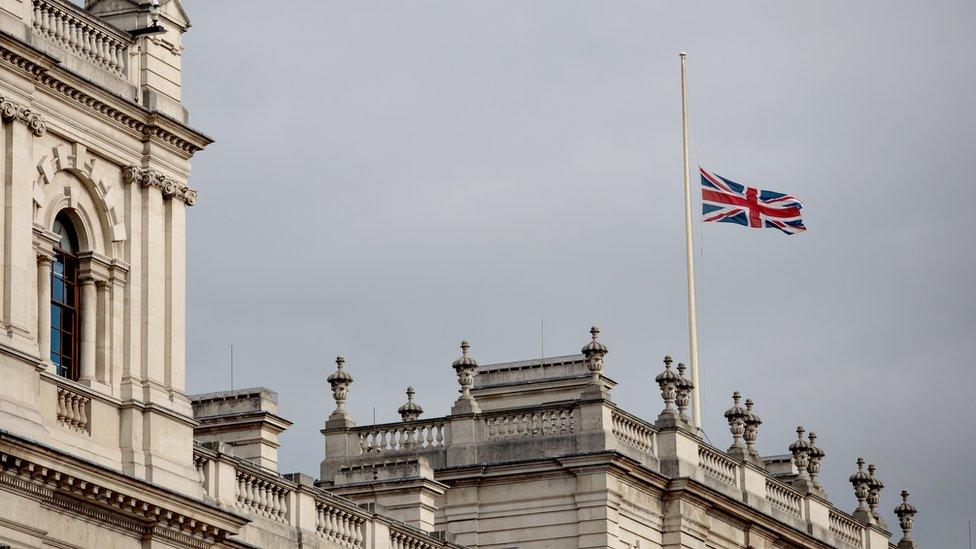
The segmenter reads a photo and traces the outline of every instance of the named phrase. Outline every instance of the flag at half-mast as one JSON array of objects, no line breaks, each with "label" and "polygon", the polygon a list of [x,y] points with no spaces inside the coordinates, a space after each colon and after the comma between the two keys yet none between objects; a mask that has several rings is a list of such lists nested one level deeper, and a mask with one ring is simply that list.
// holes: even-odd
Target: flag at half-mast
[{"label": "flag at half-mast", "polygon": [[795,234],[806,230],[801,217],[802,203],[794,197],[782,193],[745,186],[700,168],[702,191],[702,207],[703,221],[733,223],[753,228],[776,228],[787,234]]}]

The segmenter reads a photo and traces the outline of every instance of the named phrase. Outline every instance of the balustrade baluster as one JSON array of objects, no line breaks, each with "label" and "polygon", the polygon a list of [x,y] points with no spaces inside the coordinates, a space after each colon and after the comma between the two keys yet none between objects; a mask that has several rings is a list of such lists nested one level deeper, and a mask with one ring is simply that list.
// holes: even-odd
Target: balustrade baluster
[{"label": "balustrade baluster", "polygon": [[87,406],[88,399],[84,397],[79,396],[79,426],[82,430],[86,430],[88,425]]},{"label": "balustrade baluster", "polygon": [[346,525],[346,513],[341,511],[338,514],[338,537],[341,542],[346,542],[348,538],[348,533]]},{"label": "balustrade baluster", "polygon": [[61,13],[59,19],[60,19],[58,27],[58,39],[60,43],[66,47],[69,47],[68,34],[70,26],[70,18],[67,14]]},{"label": "balustrade baluster", "polygon": [[69,397],[70,406],[69,407],[69,417],[68,415],[69,424],[72,428],[77,429],[78,425],[79,410],[78,403],[78,399],[77,395],[71,394]]},{"label": "balustrade baluster", "polygon": [[338,521],[335,509],[329,509],[329,534],[335,539],[337,538],[338,530]]}]

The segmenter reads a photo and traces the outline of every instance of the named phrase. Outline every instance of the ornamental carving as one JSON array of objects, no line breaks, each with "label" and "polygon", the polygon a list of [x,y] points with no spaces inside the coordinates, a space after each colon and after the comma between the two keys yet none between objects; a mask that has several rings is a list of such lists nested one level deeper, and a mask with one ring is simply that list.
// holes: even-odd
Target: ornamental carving
[{"label": "ornamental carving", "polygon": [[[168,122],[161,126],[154,120],[147,121],[141,116],[135,115],[116,104],[109,104],[71,85],[55,76],[47,68],[0,45],[0,61],[12,66],[42,85],[85,107],[90,109],[124,127],[142,134],[144,140],[156,139],[188,156],[192,156],[211,142],[209,138],[177,122]],[[44,121],[37,119],[42,125]]]},{"label": "ornamental carving", "polygon": [[46,124],[42,118],[28,107],[0,96],[0,118],[5,122],[18,121],[24,123],[32,134],[38,137],[42,136],[46,130]]},{"label": "ornamental carving", "polygon": [[224,542],[229,532],[217,526],[146,499],[118,492],[115,487],[104,486],[91,480],[35,462],[30,459],[13,455],[5,451],[0,451],[0,484],[28,494],[46,504],[74,514],[91,517],[101,522],[112,524],[132,534],[143,536],[156,536],[175,541],[180,545],[202,549]]},{"label": "ornamental carving", "polygon": [[138,184],[144,187],[155,187],[161,190],[164,197],[171,198],[175,198],[184,202],[189,206],[195,205],[197,197],[197,191],[151,168],[141,168],[134,166],[129,166],[123,169],[123,180],[125,183]]}]

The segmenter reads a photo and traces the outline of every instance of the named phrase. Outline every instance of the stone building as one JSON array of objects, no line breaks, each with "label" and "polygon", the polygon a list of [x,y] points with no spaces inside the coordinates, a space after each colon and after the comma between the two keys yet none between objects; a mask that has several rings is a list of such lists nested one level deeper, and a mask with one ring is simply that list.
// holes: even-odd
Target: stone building
[{"label": "stone building", "polygon": [[[760,457],[755,446],[761,418],[737,396],[727,414],[734,441],[727,451],[707,445],[687,423],[690,384],[668,358],[658,381],[666,405],[653,423],[629,414],[611,402],[612,381],[604,373],[605,348],[594,332],[580,355],[479,367],[465,343],[454,367],[462,391],[449,416],[427,420],[410,389],[398,423],[357,427],[344,406],[353,378],[341,358],[328,380],[338,407],[324,425],[325,451],[319,478],[278,472],[278,437],[291,423],[277,412],[277,394],[263,388],[189,396],[185,384],[185,217],[198,195],[188,184],[191,157],[212,142],[189,124],[181,99],[181,39],[190,22],[180,0],[86,0],[83,7],[66,0],[0,0],[0,228],[0,547],[28,548],[267,547],[333,547],[377,549],[608,547],[818,547],[874,549],[895,546],[876,508],[882,485],[873,468],[859,464],[851,478],[858,504],[851,514],[829,502],[817,478],[824,453],[802,429],[787,455]],[[909,534],[916,512],[905,497],[896,510],[904,535],[897,548],[916,547]]]}]

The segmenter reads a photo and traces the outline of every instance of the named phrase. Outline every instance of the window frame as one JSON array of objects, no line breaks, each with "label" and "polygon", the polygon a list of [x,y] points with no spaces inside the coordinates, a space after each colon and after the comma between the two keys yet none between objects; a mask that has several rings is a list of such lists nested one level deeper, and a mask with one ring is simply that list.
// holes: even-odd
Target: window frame
[{"label": "window frame", "polygon": [[[48,305],[51,309],[50,338],[50,358],[58,375],[74,381],[79,380],[80,368],[80,325],[81,303],[79,276],[79,260],[77,254],[63,249],[60,242],[54,248],[54,258],[51,269],[51,289]],[[55,220],[65,228],[72,248],[76,251],[78,241],[72,220],[65,213],[59,213]],[[69,348],[65,349],[63,345],[65,333],[71,338]],[[55,296],[60,286],[60,295]],[[66,298],[61,300],[61,294]]]}]

